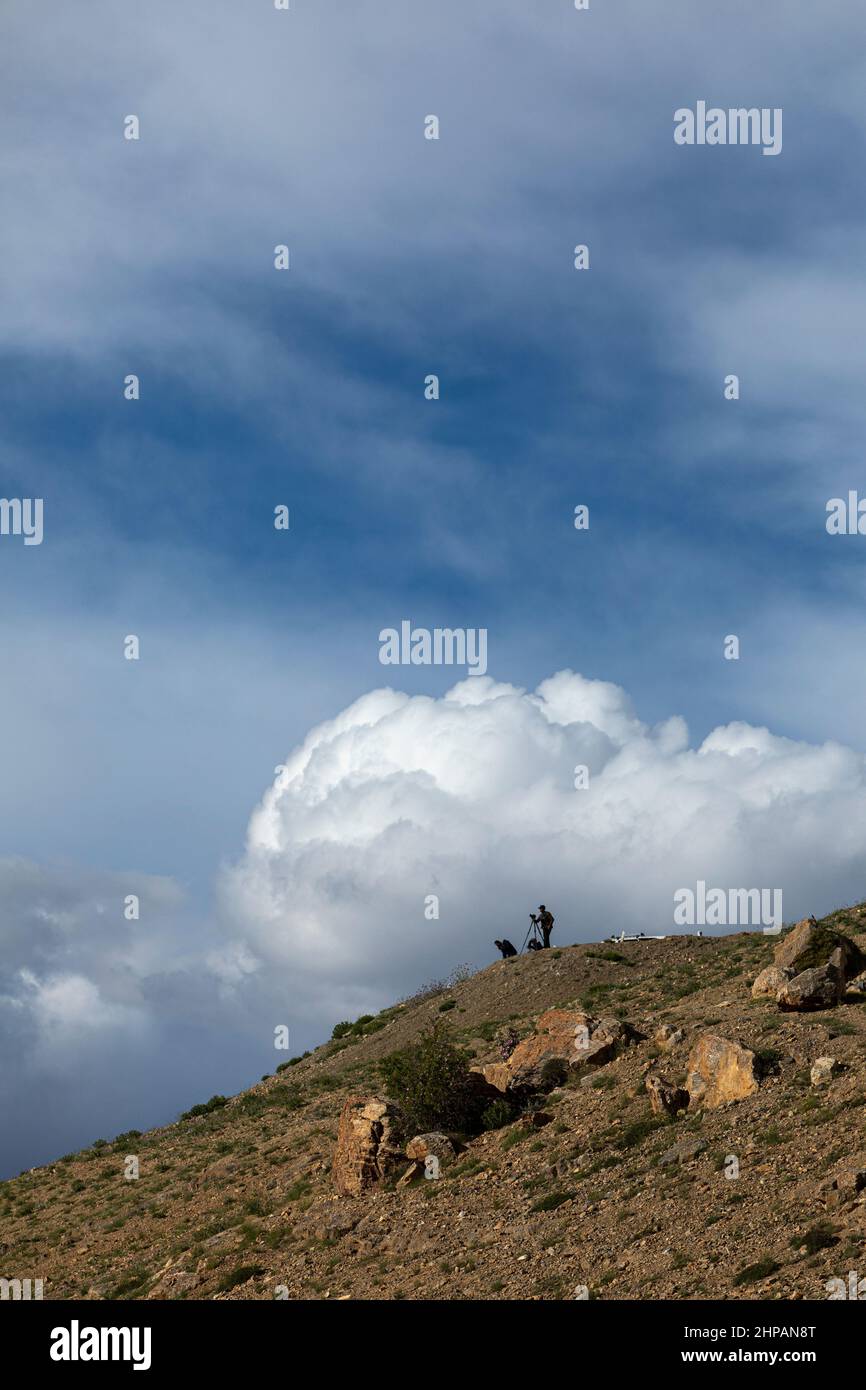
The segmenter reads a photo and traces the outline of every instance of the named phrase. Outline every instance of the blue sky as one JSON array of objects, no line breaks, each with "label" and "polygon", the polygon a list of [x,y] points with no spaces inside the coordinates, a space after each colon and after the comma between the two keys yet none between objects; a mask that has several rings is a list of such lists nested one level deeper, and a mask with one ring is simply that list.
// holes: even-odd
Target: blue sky
[{"label": "blue sky", "polygon": [[[624,687],[647,726],[682,714],[695,745],[716,726],[740,719],[798,741],[866,747],[863,706],[864,592],[860,538],[830,539],[824,529],[825,501],[866,483],[863,470],[863,60],[854,6],[594,0],[586,13],[568,4],[295,0],[288,14],[260,4],[156,2],[133,14],[101,1],[42,15],[17,2],[3,12],[4,224],[0,232],[0,453],[4,495],[45,497],[45,543],[0,540],[3,756],[2,853],[12,862],[0,1020],[24,1062],[5,1094],[16,1120],[3,1142],[0,1171],[42,1160],[106,1130],[157,1122],[206,1092],[235,1088],[273,1065],[242,1008],[213,985],[199,1001],[200,959],[238,925],[218,927],[221,880],[243,853],[247,823],[279,764],[314,726],[392,678],[378,662],[378,630],[410,617],[416,624],[488,628],[491,676],[529,690],[563,667]],[[118,1067],[64,1015],[67,1055],[99,1070],[86,1100],[22,1023],[22,969],[49,990],[66,972],[83,979],[98,956],[101,997],[141,1012],[116,1054],[136,1079],[122,1101]],[[111,902],[113,875],[154,878],[165,973],[185,983],[174,1018],[146,1013],[162,957],[105,965],[116,945],[87,946],[92,903]],[[784,109],[784,151],[674,146],[673,111],[697,101]],[[76,922],[60,948],[39,935],[46,894]],[[403,669],[399,688],[441,697],[453,671]],[[325,1008],[298,1023],[302,1046],[320,1040],[334,1022]],[[417,963],[447,971],[456,945],[450,936]],[[370,977],[356,1002],[383,995],[398,982]],[[68,1106],[46,1120],[44,1098],[72,1087]],[[140,634],[142,661],[121,660],[125,633]],[[722,638],[740,635],[741,661],[722,661]],[[273,247],[290,245],[292,270],[274,272]],[[141,401],[122,399],[126,373],[141,376]],[[591,270],[572,269],[574,244],[590,246]],[[272,530],[276,504],[291,507],[290,532]],[[575,504],[591,506],[590,531],[573,530]],[[740,375],[741,400],[723,400],[726,373]],[[138,143],[121,138],[128,112],[142,121]],[[424,401],[424,377],[440,375],[441,400]],[[427,113],[441,119],[439,142],[422,138]]]}]

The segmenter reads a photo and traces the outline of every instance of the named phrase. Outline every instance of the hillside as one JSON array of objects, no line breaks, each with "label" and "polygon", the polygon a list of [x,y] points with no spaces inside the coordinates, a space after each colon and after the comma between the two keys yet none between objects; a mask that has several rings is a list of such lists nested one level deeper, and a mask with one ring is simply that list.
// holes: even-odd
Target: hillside
[{"label": "hillside", "polygon": [[[826,1298],[825,1281],[866,1267],[866,1192],[832,1190],[833,1175],[866,1168],[866,1004],[850,992],[838,1007],[810,1013],[781,1012],[771,998],[751,998],[751,982],[772,960],[779,939],[748,931],[722,938],[679,936],[667,940],[572,946],[496,962],[475,975],[398,1005],[224,1103],[140,1136],[128,1135],[0,1184],[0,1274],[44,1279],[44,1298],[273,1299],[281,1286],[291,1299],[572,1299],[579,1285],[602,1299]],[[509,1022],[525,1038],[545,1009],[573,1006],[625,1019],[647,1037],[591,1074],[576,1075],[543,1100],[549,1123],[514,1122],[470,1140],[438,1180],[397,1188],[393,1180],[357,1197],[336,1196],[330,1170],[341,1109],[348,1096],[383,1095],[376,1063],[444,1017],[479,1065],[499,1060],[493,1036]],[[681,1086],[690,1049],[702,1030],[742,1043],[758,1055],[765,1073],[756,1092],[728,1105],[669,1118],[652,1112],[644,1078],[654,1062]],[[824,919],[865,946],[866,904]],[[828,1053],[841,1065],[828,1086],[813,1085],[809,1068]],[[685,1034],[662,1058],[653,1036],[664,1023]],[[133,1153],[141,1162],[138,1180],[124,1178],[125,1157]],[[729,1154],[741,1165],[735,1181],[724,1173]]]}]

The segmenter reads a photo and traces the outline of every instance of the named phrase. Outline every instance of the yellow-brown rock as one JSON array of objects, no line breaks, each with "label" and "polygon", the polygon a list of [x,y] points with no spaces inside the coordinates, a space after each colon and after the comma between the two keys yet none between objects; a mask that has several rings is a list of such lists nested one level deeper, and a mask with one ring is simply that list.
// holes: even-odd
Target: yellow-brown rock
[{"label": "yellow-brown rock", "polygon": [[697,1040],[689,1056],[686,1086],[689,1093],[691,1108],[713,1108],[745,1098],[758,1090],[759,1083],[754,1052],[715,1034],[705,1033]]}]

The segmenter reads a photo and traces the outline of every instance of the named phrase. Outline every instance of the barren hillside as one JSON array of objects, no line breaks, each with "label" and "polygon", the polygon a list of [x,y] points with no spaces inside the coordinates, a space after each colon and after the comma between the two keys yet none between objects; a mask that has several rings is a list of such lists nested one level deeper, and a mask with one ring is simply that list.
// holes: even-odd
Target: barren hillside
[{"label": "barren hillside", "polygon": [[[825,1282],[866,1264],[866,1193],[853,1178],[866,1167],[866,998],[849,990],[838,1007],[787,1013],[770,997],[752,998],[751,982],[772,960],[779,938],[741,932],[724,938],[695,937],[566,947],[495,963],[471,977],[385,1011],[228,1101],[150,1133],[125,1135],[0,1185],[0,1274],[44,1279],[44,1298],[331,1299],[563,1299],[582,1286],[602,1299],[827,1297]],[[540,1015],[556,1007],[625,1019],[643,1037],[598,1068],[578,1070],[512,1122],[465,1140],[439,1178],[398,1187],[394,1176],[351,1198],[335,1193],[331,1170],[341,1109],[349,1097],[382,1096],[378,1060],[418,1039],[430,1024],[443,1018],[478,1066],[499,1060],[494,1037],[505,1025],[530,1038]],[[675,1117],[651,1109],[647,1074],[685,1085],[690,1052],[704,1032],[741,1044],[756,1055],[760,1081],[754,1093],[715,1108],[689,1107]],[[866,921],[866,905],[824,919],[856,940]],[[831,1056],[837,1063],[823,1085],[809,1074],[817,1058]],[[656,1039],[663,1024],[675,1039],[666,1049]],[[140,1177],[127,1178],[129,1155],[138,1157]]]}]

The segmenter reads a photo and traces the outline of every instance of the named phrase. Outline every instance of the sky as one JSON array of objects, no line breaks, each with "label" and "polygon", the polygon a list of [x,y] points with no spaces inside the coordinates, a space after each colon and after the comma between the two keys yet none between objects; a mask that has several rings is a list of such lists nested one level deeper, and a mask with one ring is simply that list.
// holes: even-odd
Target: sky
[{"label": "sky", "polygon": [[[293,0],[286,12],[265,0],[38,7],[8,0],[0,17],[0,466],[3,497],[44,499],[43,543],[0,534],[0,741],[0,1178],[131,1127],[143,1129],[275,1069],[274,1028],[288,1025],[293,1054],[323,1041],[336,1021],[380,1008],[465,961],[479,967],[542,899],[554,908],[559,942],[672,927],[672,892],[691,883],[783,889],[786,921],[865,897],[864,537],[827,534],[827,501],[864,492],[864,54],[856,5],[628,0],[543,0]],[[674,143],[674,111],[697,105],[782,109],[783,150]],[[487,671],[380,663],[379,633],[401,624],[487,631]],[[589,270],[574,270],[574,246],[589,247]],[[124,399],[127,374],[139,376],[140,400]],[[274,247],[285,244],[291,268],[275,270]],[[139,637],[139,660],[123,658],[127,635]],[[439,376],[439,400],[424,399],[427,375]],[[128,894],[140,898],[139,920],[123,917]]]}]

